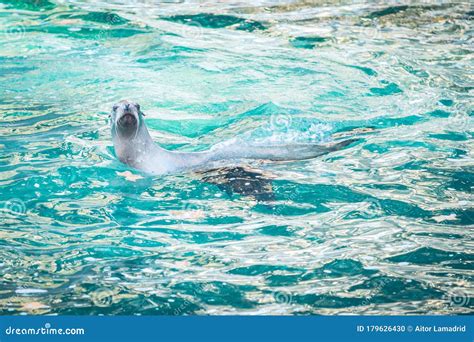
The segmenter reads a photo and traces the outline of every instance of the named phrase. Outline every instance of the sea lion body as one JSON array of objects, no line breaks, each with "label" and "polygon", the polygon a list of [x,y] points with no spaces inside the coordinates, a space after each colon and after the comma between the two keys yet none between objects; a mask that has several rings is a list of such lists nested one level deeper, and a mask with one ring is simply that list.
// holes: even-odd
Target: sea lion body
[{"label": "sea lion body", "polygon": [[189,170],[212,168],[213,162],[234,161],[242,159],[260,159],[276,161],[286,161],[310,159],[332,151],[340,149],[355,141],[355,138],[328,145],[308,144],[277,145],[271,146],[255,146],[239,141],[229,142],[218,144],[206,151],[200,152],[176,152],[167,150],[154,143],[149,133],[144,120],[144,115],[138,104],[126,101],[122,101],[113,106],[111,118],[112,137],[116,154],[120,161],[136,169],[155,175],[174,173]]}]

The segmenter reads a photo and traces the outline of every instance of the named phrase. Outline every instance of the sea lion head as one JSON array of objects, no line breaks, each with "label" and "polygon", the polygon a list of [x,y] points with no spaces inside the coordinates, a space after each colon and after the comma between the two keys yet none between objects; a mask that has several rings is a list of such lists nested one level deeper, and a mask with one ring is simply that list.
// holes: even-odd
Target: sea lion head
[{"label": "sea lion head", "polygon": [[144,116],[140,109],[140,105],[136,103],[124,100],[114,104],[110,117],[111,117],[111,123],[113,131],[119,135],[124,138],[128,138],[132,137],[136,135],[142,123],[142,116]]}]

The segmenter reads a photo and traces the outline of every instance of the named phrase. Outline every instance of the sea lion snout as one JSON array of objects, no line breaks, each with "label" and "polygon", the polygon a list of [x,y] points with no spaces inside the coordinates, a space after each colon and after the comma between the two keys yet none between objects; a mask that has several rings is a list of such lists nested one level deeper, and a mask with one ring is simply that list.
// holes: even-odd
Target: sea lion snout
[{"label": "sea lion snout", "polygon": [[112,124],[115,125],[117,131],[120,135],[125,137],[133,135],[137,130],[139,126],[141,113],[139,104],[131,102],[126,100],[122,100],[114,105],[112,109]]},{"label": "sea lion snout", "polygon": [[137,124],[137,120],[135,116],[131,113],[124,113],[117,121],[118,125],[124,127],[132,126]]},{"label": "sea lion snout", "polygon": [[114,105],[112,109],[112,115],[114,118],[115,123],[122,125],[123,124],[127,125],[130,124],[135,124],[139,121],[140,108],[139,104],[127,101],[128,100],[122,100]]}]

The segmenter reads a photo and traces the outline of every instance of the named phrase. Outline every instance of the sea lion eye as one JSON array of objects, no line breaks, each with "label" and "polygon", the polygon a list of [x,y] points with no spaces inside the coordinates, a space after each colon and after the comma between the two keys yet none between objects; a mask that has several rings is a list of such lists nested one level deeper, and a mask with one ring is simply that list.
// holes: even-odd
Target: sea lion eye
[{"label": "sea lion eye", "polygon": [[138,104],[136,104],[136,107],[139,112],[140,110],[140,105]]},{"label": "sea lion eye", "polygon": [[114,112],[118,109],[118,105],[114,105],[112,109]]}]

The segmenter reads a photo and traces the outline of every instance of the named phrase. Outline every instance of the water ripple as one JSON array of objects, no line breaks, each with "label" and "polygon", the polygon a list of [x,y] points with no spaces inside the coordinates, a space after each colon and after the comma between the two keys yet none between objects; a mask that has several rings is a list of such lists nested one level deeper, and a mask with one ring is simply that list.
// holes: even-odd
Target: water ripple
[{"label": "water ripple", "polygon": [[[140,314],[144,315],[241,314],[461,314],[473,312],[473,229],[472,91],[472,6],[468,3],[382,5],[337,3],[316,5],[307,1],[207,2],[198,7],[192,1],[154,2],[60,0],[20,1],[0,0],[0,32],[3,48],[0,54],[0,247],[0,314]],[[167,148],[197,151],[227,139],[240,139],[257,144],[323,142],[356,135],[361,140],[349,148],[307,161],[271,164],[259,162],[247,165],[247,173],[262,172],[264,180],[251,180],[256,187],[265,185],[262,198],[235,191],[219,173],[204,177],[194,174],[139,178],[127,176],[130,169],[115,160],[106,118],[112,103],[125,97],[141,103],[154,139]]]}]

